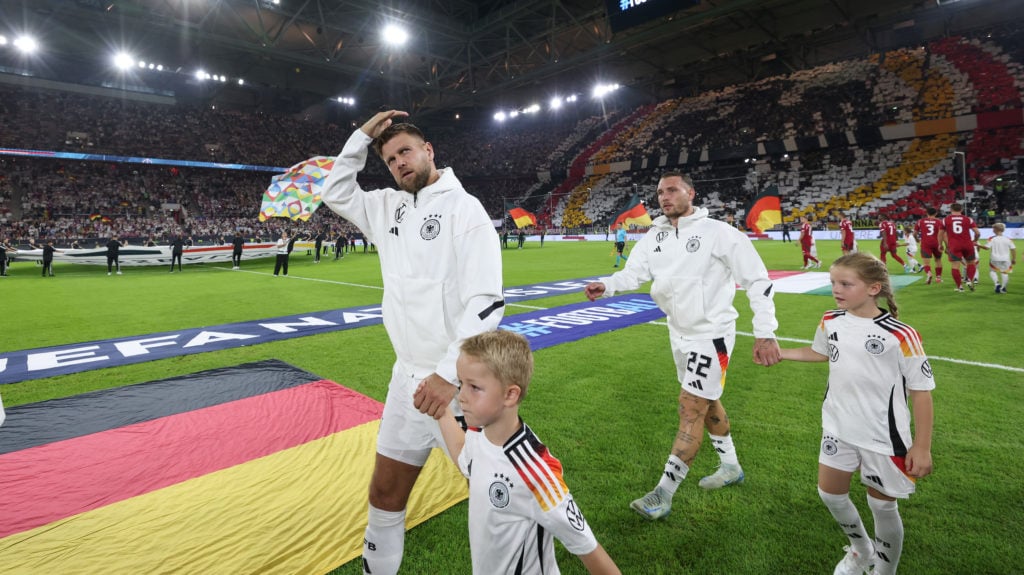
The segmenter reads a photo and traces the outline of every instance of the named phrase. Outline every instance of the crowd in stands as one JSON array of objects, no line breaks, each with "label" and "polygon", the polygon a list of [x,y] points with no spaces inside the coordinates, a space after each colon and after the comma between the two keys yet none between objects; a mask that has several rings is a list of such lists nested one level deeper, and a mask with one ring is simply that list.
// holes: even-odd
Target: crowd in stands
[{"label": "crowd in stands", "polygon": [[[654,185],[663,169],[637,160],[685,154],[692,160],[683,167],[696,181],[701,201],[715,217],[742,216],[747,202],[771,184],[778,187],[787,219],[811,213],[826,222],[842,211],[857,222],[886,217],[901,220],[916,218],[929,205],[943,206],[963,197],[963,180],[954,176],[957,151],[967,155],[967,196],[983,213],[1016,214],[1022,209],[1018,184],[995,194],[994,180],[1013,171],[1017,156],[1023,156],[1024,125],[828,148],[791,154],[693,163],[698,154],[769,141],[855,131],[865,128],[1021,108],[1024,89],[1024,32],[1012,28],[981,33],[976,38],[949,37],[856,60],[835,63],[641,107],[568,121],[492,124],[470,127],[454,123],[424,127],[435,148],[438,167],[450,165],[496,221],[506,216],[510,205],[535,210],[547,227],[600,229],[636,195],[657,215]],[[145,237],[176,233],[214,237],[239,230],[252,237],[274,237],[281,228],[355,231],[324,209],[306,223],[257,222],[261,194],[274,172],[192,168],[6,156],[0,164],[0,225],[8,236],[28,238]],[[294,117],[152,103],[76,93],[0,86],[0,147],[287,167],[312,156],[335,154],[354,128]],[[363,176],[372,187],[391,184],[385,165],[371,156]],[[618,165],[614,171],[594,167]]]}]

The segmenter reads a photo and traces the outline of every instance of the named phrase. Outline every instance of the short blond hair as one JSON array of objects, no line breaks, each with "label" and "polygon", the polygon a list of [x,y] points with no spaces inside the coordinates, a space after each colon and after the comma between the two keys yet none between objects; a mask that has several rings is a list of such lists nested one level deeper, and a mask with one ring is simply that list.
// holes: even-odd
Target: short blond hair
[{"label": "short blond hair", "polygon": [[997,232],[1001,233],[1005,231],[1006,227],[1004,223],[998,222],[1000,223],[995,223],[992,227],[995,232]]},{"label": "short blond hair", "polygon": [[525,397],[533,371],[534,362],[528,341],[525,337],[513,332],[499,329],[478,334],[465,339],[460,348],[461,353],[482,362],[505,387],[515,386],[521,388],[520,401]]}]

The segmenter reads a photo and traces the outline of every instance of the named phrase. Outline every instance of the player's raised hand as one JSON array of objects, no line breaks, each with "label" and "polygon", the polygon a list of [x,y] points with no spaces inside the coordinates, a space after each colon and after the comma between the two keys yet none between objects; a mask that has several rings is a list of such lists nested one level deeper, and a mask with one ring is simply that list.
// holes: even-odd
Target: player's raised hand
[{"label": "player's raised hand", "polygon": [[433,373],[421,382],[414,394],[414,406],[422,413],[427,414],[436,419],[440,419],[444,414],[447,407],[459,389],[437,374]]},{"label": "player's raised hand", "polygon": [[404,111],[394,110],[388,110],[377,113],[371,118],[360,128],[363,133],[375,139],[386,129],[392,125],[394,118],[406,117],[410,114]]},{"label": "player's raised hand", "polygon": [[599,298],[605,293],[606,289],[605,285],[601,282],[590,282],[585,288],[585,294],[589,301],[594,301]]}]

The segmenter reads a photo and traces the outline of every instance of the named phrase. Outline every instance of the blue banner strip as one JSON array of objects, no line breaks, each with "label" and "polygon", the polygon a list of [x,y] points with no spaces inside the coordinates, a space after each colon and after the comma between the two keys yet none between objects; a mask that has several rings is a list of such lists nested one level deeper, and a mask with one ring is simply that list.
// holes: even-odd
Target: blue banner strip
[{"label": "blue banner strip", "polygon": [[[0,384],[5,384],[199,353],[221,350],[374,325],[382,323],[381,307],[378,305],[295,315],[263,320],[241,322],[212,327],[194,328],[137,336],[12,352],[0,355]],[[501,328],[519,333],[530,339],[532,349],[541,349],[664,317],[649,296],[638,294],[612,297],[596,302],[586,302],[505,317]]]},{"label": "blue banner strip", "polygon": [[79,161],[101,161],[119,163],[131,163],[188,167],[283,173],[288,171],[288,167],[280,167],[226,163],[135,157],[100,154],[91,154],[37,150],[0,148],[0,155],[20,156],[46,158],[55,158]]}]

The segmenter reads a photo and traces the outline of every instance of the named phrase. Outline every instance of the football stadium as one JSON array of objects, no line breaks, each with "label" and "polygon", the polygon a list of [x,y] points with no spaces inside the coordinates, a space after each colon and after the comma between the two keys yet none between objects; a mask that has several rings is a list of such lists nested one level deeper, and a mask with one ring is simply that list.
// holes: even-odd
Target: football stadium
[{"label": "football stadium", "polygon": [[[1024,236],[1024,0],[477,0],[10,0],[0,6],[0,573],[380,574],[386,572],[490,575],[499,557],[516,556],[506,572],[669,574],[867,573],[1020,574],[1024,554],[1013,533],[1023,521],[1024,365],[1015,328],[1024,317],[1024,286],[1013,272]],[[443,449],[399,451],[384,444],[404,435],[381,422],[413,422],[441,437],[431,416],[402,412],[435,383],[463,384],[454,406],[485,387],[449,355],[469,336],[496,329],[523,336],[534,356],[528,390],[499,409],[518,410],[517,444],[492,441],[497,424],[468,409],[459,465]],[[855,274],[847,252],[867,254],[882,282]],[[388,503],[411,472],[415,485],[404,504]],[[490,438],[498,457],[471,447],[471,436]],[[855,443],[878,427],[888,434],[873,447]],[[849,478],[849,499],[828,478]],[[823,429],[839,412],[843,429]]]}]

